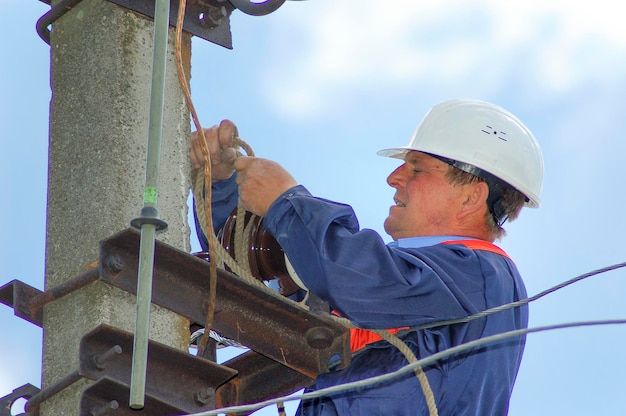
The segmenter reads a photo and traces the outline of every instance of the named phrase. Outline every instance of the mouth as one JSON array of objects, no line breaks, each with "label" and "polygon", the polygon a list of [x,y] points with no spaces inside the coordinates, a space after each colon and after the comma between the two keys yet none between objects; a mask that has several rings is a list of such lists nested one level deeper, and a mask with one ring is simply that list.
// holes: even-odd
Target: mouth
[{"label": "mouth", "polygon": [[395,198],[394,197],[394,202],[396,207],[406,207],[405,203]]}]

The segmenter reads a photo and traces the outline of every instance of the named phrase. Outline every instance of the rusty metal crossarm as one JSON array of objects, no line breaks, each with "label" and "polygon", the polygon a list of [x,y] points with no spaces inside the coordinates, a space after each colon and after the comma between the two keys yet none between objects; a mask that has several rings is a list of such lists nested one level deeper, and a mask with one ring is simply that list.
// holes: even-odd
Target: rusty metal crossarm
[{"label": "rusty metal crossarm", "polygon": [[[214,400],[210,393],[237,375],[237,370],[217,364],[209,360],[201,358],[154,341],[150,341],[147,372],[146,394],[158,399],[162,402],[188,413],[193,413],[214,408]],[[81,339],[80,348],[80,375],[95,381],[105,377],[127,386],[131,383],[131,366],[133,347],[133,334],[105,324],[102,324]],[[107,357],[106,365],[99,365],[92,357]],[[116,352],[112,358],[111,350]]]},{"label": "rusty metal crossarm", "polygon": [[[230,27],[230,15],[235,7],[227,0],[188,0],[182,28],[193,35],[229,49],[233,48]],[[50,11],[39,19],[36,26],[38,35],[49,45],[51,31],[47,28],[79,4],[83,0],[63,0],[53,6]],[[155,0],[107,0],[115,4],[147,17],[154,19],[155,13]],[[170,25],[175,27],[178,13],[179,0],[170,0]],[[40,0],[44,3],[51,4],[50,0]]]},{"label": "rusty metal crossarm", "polygon": [[[12,393],[6,396],[0,398],[0,416],[12,416],[12,407],[18,400],[23,399],[29,399],[36,395],[40,392],[40,389],[30,384],[26,384],[18,388],[14,389]],[[29,412],[31,416],[36,416],[39,414],[38,410],[34,412]]]},{"label": "rusty metal crossarm", "polygon": [[[237,370],[239,376],[218,388],[216,398],[216,407],[221,408],[239,404],[261,402],[273,398],[287,395],[297,391],[313,383],[314,380],[275,361],[253,351],[248,351],[222,364]],[[250,413],[237,413],[241,416]]]},{"label": "rusty metal crossarm", "polygon": [[[350,359],[348,330],[328,316],[312,313],[279,294],[253,285],[231,273],[221,270],[218,274],[217,297],[214,328],[221,335],[237,341],[253,350],[311,378],[328,371],[332,362],[341,367],[347,365]],[[16,280],[0,287],[0,302],[14,308],[14,314],[41,327],[43,306],[87,285],[98,279],[136,295],[138,258],[140,236],[136,230],[130,228],[100,242],[100,260],[80,275],[44,292]],[[195,322],[204,322],[208,310],[209,270],[206,261],[157,241],[155,249],[156,256],[154,274],[153,302]]]},{"label": "rusty metal crossarm", "polygon": [[42,311],[40,310],[34,312],[30,310],[27,305],[29,300],[41,295],[43,292],[29,285],[18,280],[14,280],[0,287],[0,302],[14,309],[14,314],[19,317],[28,321],[42,328]]},{"label": "rusty metal crossarm", "polygon": [[[230,15],[234,9],[230,2],[223,0],[187,0],[183,25],[184,30],[196,36],[229,49],[233,49],[230,27]],[[107,0],[113,3],[148,17],[154,20],[155,4],[155,0]],[[170,0],[170,25],[175,26],[179,7],[179,0]]]},{"label": "rusty metal crossarm", "polygon": [[42,328],[43,310],[43,306],[71,293],[99,279],[99,268],[97,264],[93,264],[82,274],[44,292],[18,280],[14,280],[0,287],[0,302],[14,309],[14,314]]},{"label": "rusty metal crossarm", "polygon": [[[312,313],[275,292],[258,287],[231,273],[219,269],[218,276],[214,329],[222,335],[240,343],[311,378],[328,371],[332,361],[340,366],[348,365],[350,359],[349,342],[349,331],[330,317]],[[155,248],[155,258],[152,302],[196,322],[204,322],[208,310],[209,268],[206,261],[158,241]],[[100,243],[100,264],[108,266],[101,268],[101,280],[131,293],[136,293],[136,282],[139,235],[136,230],[128,229]]]},{"label": "rusty metal crossarm", "polygon": [[173,415],[186,414],[185,410],[164,401],[148,392],[146,394],[144,408],[141,410],[134,410],[129,407],[130,398],[129,387],[127,384],[118,381],[106,376],[104,376],[84,391],[81,397],[80,404],[80,416],[103,416],[107,415],[124,416],[150,416]]}]

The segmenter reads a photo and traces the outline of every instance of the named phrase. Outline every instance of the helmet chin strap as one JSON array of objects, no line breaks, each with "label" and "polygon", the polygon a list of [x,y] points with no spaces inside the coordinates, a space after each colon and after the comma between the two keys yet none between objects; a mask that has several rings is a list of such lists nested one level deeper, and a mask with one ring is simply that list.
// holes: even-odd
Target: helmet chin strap
[{"label": "helmet chin strap", "polygon": [[503,191],[507,188],[513,188],[509,185],[488,172],[487,172],[470,164],[443,157],[435,154],[428,153],[429,155],[465,172],[469,173],[483,179],[488,186],[489,194],[486,202],[489,210],[496,224],[500,227],[507,221],[508,217],[504,204]]}]

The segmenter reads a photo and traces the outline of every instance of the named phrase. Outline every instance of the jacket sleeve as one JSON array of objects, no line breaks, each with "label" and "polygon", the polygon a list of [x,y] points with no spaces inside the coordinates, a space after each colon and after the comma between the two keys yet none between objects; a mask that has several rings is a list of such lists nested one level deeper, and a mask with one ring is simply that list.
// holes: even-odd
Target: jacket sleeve
[{"label": "jacket sleeve", "polygon": [[[212,194],[212,212],[213,216],[212,221],[215,232],[218,232],[223,226],[231,213],[237,205],[238,201],[238,187],[236,183],[236,172],[229,179],[213,183],[211,188]],[[194,221],[197,236],[202,250],[208,251],[208,240],[199,222],[196,209],[196,203],[194,197],[193,206]]]},{"label": "jacket sleeve", "polygon": [[[409,251],[388,247],[376,231],[360,228],[352,207],[313,197],[303,186],[297,186],[287,191],[272,204],[264,220],[265,225],[282,247],[299,276],[311,291],[327,301],[345,317],[366,328],[387,328],[393,326],[412,326],[435,320],[458,318],[478,311],[480,307],[471,296],[476,291],[479,304],[483,288],[480,278],[475,282],[474,269],[463,264],[465,256],[459,256],[446,247],[439,254],[451,257],[450,262],[455,264],[444,267],[438,266],[445,260],[428,251],[415,250]],[[449,271],[457,268],[465,271],[453,279]]]}]

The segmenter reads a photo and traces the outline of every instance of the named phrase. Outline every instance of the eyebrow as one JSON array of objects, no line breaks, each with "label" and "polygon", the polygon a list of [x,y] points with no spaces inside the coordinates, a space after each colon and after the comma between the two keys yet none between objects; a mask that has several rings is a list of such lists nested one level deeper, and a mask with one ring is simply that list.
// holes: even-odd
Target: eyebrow
[{"label": "eyebrow", "polygon": [[411,157],[406,156],[408,157],[405,158],[405,162],[413,166],[415,166],[422,167],[426,165],[425,160],[424,162],[423,158],[418,155],[415,156]]}]

